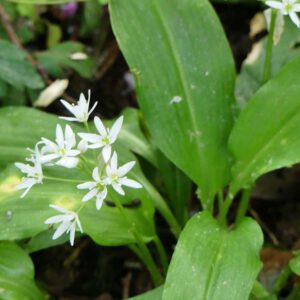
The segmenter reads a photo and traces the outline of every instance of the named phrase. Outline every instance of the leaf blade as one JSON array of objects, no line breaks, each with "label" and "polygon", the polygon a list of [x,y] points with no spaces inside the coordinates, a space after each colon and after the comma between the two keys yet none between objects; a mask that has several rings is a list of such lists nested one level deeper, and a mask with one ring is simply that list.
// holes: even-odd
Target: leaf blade
[{"label": "leaf blade", "polygon": [[[225,37],[218,20],[210,5],[207,1],[168,0],[162,1],[132,1],[111,0],[110,9],[113,28],[121,48],[136,78],[140,105],[155,142],[165,155],[172,161],[200,186],[204,198],[210,198],[229,179],[228,158],[228,153],[225,145],[233,120],[232,106],[233,102],[234,64]],[[220,48],[211,46],[217,37],[220,42]],[[175,96],[182,101],[172,102]],[[206,47],[201,43],[204,39]]]},{"label": "leaf blade", "polygon": [[[227,231],[227,229],[220,228],[219,224],[206,212],[202,212],[192,218],[187,224],[183,231],[175,250],[169,269],[163,294],[163,300],[189,299],[214,300],[219,300],[224,299],[224,294],[229,299],[234,300],[247,299],[250,293],[256,277],[261,266],[259,259],[259,251],[262,245],[263,240],[261,231],[258,225],[250,219],[245,219],[238,228],[232,231]],[[240,276],[235,276],[238,270]]]}]

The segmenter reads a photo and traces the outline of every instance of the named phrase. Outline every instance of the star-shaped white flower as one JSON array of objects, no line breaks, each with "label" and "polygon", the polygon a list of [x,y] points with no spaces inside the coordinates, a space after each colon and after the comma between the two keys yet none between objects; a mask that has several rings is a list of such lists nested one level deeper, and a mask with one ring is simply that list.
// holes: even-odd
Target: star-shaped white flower
[{"label": "star-shaped white flower", "polygon": [[56,143],[43,137],[41,143],[45,145],[41,149],[41,155],[42,153],[41,162],[44,163],[48,163],[54,160],[56,160],[54,164],[62,166],[68,168],[72,168],[76,167],[79,161],[80,160],[76,157],[82,152],[77,149],[73,149],[76,144],[76,140],[75,135],[70,126],[66,125],[64,134],[61,126],[57,123],[56,130]]},{"label": "star-shaped white flower", "polygon": [[94,119],[94,123],[96,128],[99,133],[100,134],[84,133],[78,133],[78,134],[81,138],[89,143],[90,143],[87,147],[91,149],[103,148],[102,149],[103,160],[107,163],[111,155],[111,146],[116,140],[121,129],[123,121],[123,116],[120,116],[115,122],[111,128],[111,129],[105,127],[99,117],[95,117]]},{"label": "star-shaped white flower", "polygon": [[112,186],[116,192],[122,195],[126,195],[122,187],[123,186],[127,186],[133,188],[142,188],[142,185],[138,182],[134,180],[130,179],[128,179],[125,175],[134,167],[135,163],[135,161],[133,161],[129,162],[118,168],[118,159],[117,154],[118,153],[114,152],[111,158],[110,162],[106,167],[106,171],[107,177],[105,180],[108,184],[112,185]]},{"label": "star-shaped white flower", "polygon": [[80,97],[78,102],[76,105],[68,103],[67,101],[63,100],[61,100],[61,102],[69,112],[75,116],[76,117],[59,117],[62,119],[70,121],[80,122],[85,123],[87,122],[90,115],[94,110],[97,105],[97,102],[94,103],[93,107],[89,110],[90,99],[91,93],[89,89],[88,94],[88,99],[87,101],[83,93],[80,94]]},{"label": "star-shaped white flower", "polygon": [[296,2],[298,1],[296,0],[287,0],[277,1],[269,0],[271,1],[266,1],[266,5],[267,5],[272,8],[279,10],[280,13],[284,15],[289,15],[289,16],[294,24],[299,28],[300,28],[300,22],[297,12],[300,12],[300,4]]},{"label": "star-shaped white flower", "polygon": [[99,173],[99,169],[97,166],[93,171],[92,176],[94,180],[94,181],[87,182],[77,185],[78,190],[79,189],[89,189],[89,192],[83,197],[82,202],[86,202],[94,198],[95,196],[96,200],[96,208],[99,210],[102,206],[103,202],[107,195],[107,189],[105,181],[100,178]]},{"label": "star-shaped white flower", "polygon": [[83,230],[78,216],[77,213],[65,209],[56,205],[50,205],[50,207],[63,214],[60,214],[49,218],[43,223],[51,225],[58,223],[61,223],[57,228],[52,238],[54,240],[58,238],[64,234],[65,233],[70,234],[70,243],[72,247],[74,244],[75,234],[76,228],[77,226],[80,231],[82,234]]},{"label": "star-shaped white flower", "polygon": [[26,176],[22,178],[22,182],[16,186],[16,189],[20,190],[22,189],[26,189],[21,196],[21,198],[24,198],[31,188],[36,184],[42,184],[43,176],[42,167],[39,161],[35,161],[34,165],[30,166],[32,165],[21,163],[15,163],[15,166],[20,169],[20,171],[26,174]]}]

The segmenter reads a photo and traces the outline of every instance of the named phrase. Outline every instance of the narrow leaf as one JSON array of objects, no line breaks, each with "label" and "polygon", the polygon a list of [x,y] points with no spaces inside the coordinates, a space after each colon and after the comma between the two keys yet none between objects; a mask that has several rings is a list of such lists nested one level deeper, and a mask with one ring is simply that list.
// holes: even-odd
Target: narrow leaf
[{"label": "narrow leaf", "polygon": [[284,67],[274,78],[261,88],[247,104],[238,119],[233,129],[229,142],[229,146],[236,160],[233,170],[233,175],[232,192],[234,193],[241,188],[250,184],[261,175],[268,172],[276,169],[294,164],[300,161],[300,104],[299,100],[300,88],[300,77],[299,73],[300,63],[300,58],[297,58]]}]

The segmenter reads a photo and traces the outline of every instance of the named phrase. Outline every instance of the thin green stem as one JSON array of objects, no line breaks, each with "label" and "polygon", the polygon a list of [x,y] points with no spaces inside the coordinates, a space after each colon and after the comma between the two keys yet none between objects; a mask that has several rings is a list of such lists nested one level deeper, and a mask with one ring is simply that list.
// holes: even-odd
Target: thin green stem
[{"label": "thin green stem", "polygon": [[154,242],[156,246],[160,259],[164,272],[165,276],[167,274],[168,266],[168,257],[165,249],[163,244],[157,235],[154,239]]},{"label": "thin green stem", "polygon": [[220,209],[219,216],[219,221],[222,226],[227,226],[227,219],[226,221],[227,214],[229,210],[231,204],[233,200],[234,196],[231,192],[230,188],[228,192],[228,193]]},{"label": "thin green stem", "polygon": [[43,178],[48,180],[59,181],[65,182],[78,183],[82,183],[82,180],[78,180],[68,179],[55,177],[45,176]]},{"label": "thin green stem", "polygon": [[224,200],[223,190],[222,190],[218,192],[218,206],[219,210],[220,210],[223,204]]},{"label": "thin green stem", "polygon": [[160,286],[163,282],[163,278],[159,272],[152,257],[150,252],[144,242],[137,229],[136,228],[134,223],[132,223],[130,219],[129,219],[125,210],[119,201],[118,200],[113,202],[115,203],[115,204],[118,208],[121,214],[131,229],[132,233],[136,240],[140,255],[141,255],[143,261],[147,267],[149,271],[155,286]]},{"label": "thin green stem", "polygon": [[272,293],[278,295],[280,292],[286,285],[289,279],[292,274],[292,272],[288,265],[281,271],[281,272],[275,282],[272,289]]},{"label": "thin green stem", "polygon": [[251,196],[252,188],[247,188],[249,189],[244,189],[242,195],[238,209],[237,215],[236,218],[236,224],[239,224],[241,221],[245,216],[247,212],[249,204],[250,196]]},{"label": "thin green stem", "polygon": [[293,288],[292,290],[285,300],[297,300],[299,299],[300,291],[300,283],[296,283]]},{"label": "thin green stem", "polygon": [[271,70],[272,64],[271,65],[272,60],[273,42],[273,38],[275,27],[277,12],[277,10],[273,9],[272,8],[271,15],[270,27],[269,32],[267,42],[265,57],[264,67],[263,71],[262,84],[266,83],[270,78],[271,74]]}]

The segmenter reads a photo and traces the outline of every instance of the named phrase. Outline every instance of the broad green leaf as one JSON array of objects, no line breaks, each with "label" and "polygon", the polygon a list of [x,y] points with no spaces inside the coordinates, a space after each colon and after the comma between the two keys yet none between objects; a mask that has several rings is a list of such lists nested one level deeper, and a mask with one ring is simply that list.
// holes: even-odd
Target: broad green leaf
[{"label": "broad green leaf", "polygon": [[[49,204],[58,204],[70,209],[77,209],[82,204],[81,200],[84,194],[76,188],[76,183],[58,182],[44,180],[44,184],[35,186],[24,199],[20,199],[20,192],[15,192],[15,186],[20,180],[21,175],[13,165],[1,173],[0,184],[0,239],[14,240],[31,237],[47,229],[44,220],[55,214],[54,210],[49,208]],[[0,149],[0,165],[5,166],[15,161],[24,161],[28,154],[25,148],[32,147],[42,136],[54,139],[55,125],[59,119],[53,116],[30,109],[20,108],[7,108],[0,111],[0,132],[1,136]],[[135,240],[131,232],[131,228],[116,207],[110,207],[106,204],[99,212],[95,208],[95,203],[92,201],[87,203],[80,213],[80,217],[84,232],[90,236],[98,243],[104,245],[118,245],[131,243]],[[153,216],[154,210],[152,198],[157,197],[156,192],[149,182],[144,178],[138,166],[131,171],[130,177],[141,182],[145,188],[137,190],[131,189],[126,189],[126,196],[121,198],[114,193],[110,193],[108,199],[113,200],[119,199],[124,203],[129,203],[134,199],[139,199],[140,205],[136,207],[126,209],[129,216],[146,241],[150,241],[154,234]],[[90,180],[89,175],[82,175],[74,170],[70,170],[59,168],[45,168],[45,174],[61,178],[71,178],[86,181]],[[121,145],[116,144],[115,148],[119,154],[120,164],[135,159],[133,155]],[[83,130],[83,128],[73,125],[74,131]]]},{"label": "broad green leaf", "polygon": [[294,60],[284,67],[274,78],[261,88],[247,104],[237,120],[230,137],[229,142],[229,146],[233,154],[236,161],[232,169],[233,176],[232,189],[233,195],[241,188],[253,183],[259,176],[272,170],[291,165],[300,161],[300,104],[299,100],[300,88],[300,78],[299,74],[300,62],[300,57]]},{"label": "broad green leaf", "polygon": [[48,73],[53,76],[58,77],[62,76],[65,69],[72,69],[74,70],[83,77],[88,78],[91,76],[94,65],[93,59],[89,58],[82,60],[75,60],[71,58],[72,54],[84,51],[84,46],[77,42],[63,42],[45,51],[36,53],[37,58],[40,64],[42,64]]},{"label": "broad green leaf", "polygon": [[125,57],[136,79],[139,102],[155,143],[170,160],[181,169],[200,186],[204,200],[208,200],[219,189],[226,183],[229,177],[228,158],[226,143],[232,124],[233,116],[232,109],[234,101],[233,90],[235,75],[233,59],[220,23],[209,2],[205,0],[151,0],[147,1],[133,0],[110,0],[110,12],[113,29]]},{"label": "broad green leaf", "polygon": [[160,287],[154,289],[150,291],[145,293],[128,299],[129,300],[160,300],[162,299],[163,287],[164,286],[160,286]]},{"label": "broad green leaf", "polygon": [[[242,107],[248,101],[261,86],[264,62],[266,43],[266,37],[255,45],[255,48],[251,54],[251,59],[246,59],[242,67],[240,75],[237,77],[236,88],[236,96]],[[273,46],[272,57],[272,77],[288,62],[296,57],[300,55],[299,41],[300,43],[300,33],[298,28],[288,18],[284,18],[285,22],[283,32],[279,43]]]},{"label": "broad green leaf", "polygon": [[259,259],[259,254],[263,241],[263,236],[261,230],[256,222],[246,217],[239,226],[231,231],[221,228],[216,220],[208,212],[201,212],[193,217],[187,224],[181,235],[172,258],[166,280],[162,300],[180,300],[184,299],[203,300],[237,300],[248,299],[250,293],[261,266]]},{"label": "broad green leaf", "polygon": [[27,61],[25,53],[17,48],[16,46],[5,40],[0,40],[0,63],[1,67],[0,72],[0,79],[18,89],[22,89],[26,87],[33,89],[37,89],[42,88],[44,84],[40,76],[37,72],[35,68]]},{"label": "broad green leaf", "polygon": [[18,300],[22,299],[27,300],[35,300],[46,299],[45,295],[39,290],[35,283],[34,278],[34,267],[32,262],[29,256],[18,246],[12,242],[8,242],[2,241],[0,244],[0,296],[1,300]]}]

